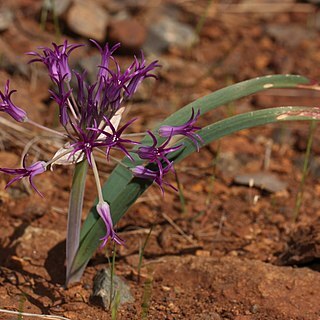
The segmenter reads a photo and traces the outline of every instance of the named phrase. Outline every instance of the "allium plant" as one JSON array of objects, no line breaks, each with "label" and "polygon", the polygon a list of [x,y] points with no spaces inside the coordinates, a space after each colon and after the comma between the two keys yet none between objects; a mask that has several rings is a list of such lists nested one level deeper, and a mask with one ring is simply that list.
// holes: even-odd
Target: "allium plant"
[{"label": "allium plant", "polygon": [[[131,65],[123,72],[114,56],[120,44],[111,47],[107,44],[102,48],[96,41],[91,40],[101,54],[101,61],[97,69],[95,83],[87,83],[86,72],[80,73],[69,68],[69,55],[83,45],[69,44],[66,40],[62,45],[53,44],[53,49],[45,47],[39,48],[40,52],[28,52],[33,58],[30,62],[39,62],[45,65],[54,87],[50,92],[59,109],[59,119],[64,132],[44,127],[28,118],[26,112],[12,102],[12,95],[16,90],[9,90],[9,79],[0,95],[0,110],[6,113],[18,122],[25,122],[62,137],[66,143],[48,160],[27,164],[27,155],[23,155],[22,168],[0,168],[0,171],[13,176],[6,186],[27,177],[32,187],[39,195],[44,196],[33,181],[54,165],[75,165],[69,205],[67,238],[66,277],[66,284],[80,280],[86,265],[97,247],[104,247],[109,240],[123,246],[124,240],[116,232],[114,226],[132,204],[152,183],[156,183],[164,196],[164,185],[176,190],[175,186],[168,182],[166,177],[170,172],[175,175],[174,164],[209,143],[226,135],[243,129],[278,121],[319,119],[319,108],[295,107],[282,107],[260,110],[234,116],[200,128],[196,123],[199,117],[217,107],[251,94],[271,88],[315,88],[307,78],[294,75],[278,75],[262,77],[239,83],[217,91],[186,106],[172,115],[152,131],[148,128],[142,141],[132,140],[132,136],[124,133],[136,119],[128,119],[120,126],[127,101],[133,96],[142,81],[147,78],[156,78],[155,69],[159,67],[157,60],[147,64],[142,52],[139,58],[135,56]],[[97,200],[80,231],[85,182],[88,166],[92,171],[96,182],[97,192]],[[114,150],[122,151],[124,158],[116,167],[105,184],[101,186],[96,160],[97,153],[104,154],[106,163],[117,161],[112,155]]]}]

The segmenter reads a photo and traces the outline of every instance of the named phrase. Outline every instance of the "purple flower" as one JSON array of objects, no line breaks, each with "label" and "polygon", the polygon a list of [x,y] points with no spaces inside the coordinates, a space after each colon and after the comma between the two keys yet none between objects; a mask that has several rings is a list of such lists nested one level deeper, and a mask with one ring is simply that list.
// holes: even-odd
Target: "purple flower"
[{"label": "purple flower", "polygon": [[198,134],[194,133],[201,128],[194,125],[200,115],[200,109],[195,116],[194,111],[192,107],[192,114],[190,118],[185,124],[178,126],[173,126],[165,125],[160,127],[159,130],[159,135],[162,137],[168,137],[176,135],[182,135],[187,137],[192,140],[195,145],[196,145],[197,151],[199,151],[199,142],[203,143],[203,139]]},{"label": "purple flower", "polygon": [[5,92],[0,91],[0,111],[2,111],[8,114],[12,117],[17,121],[19,122],[23,122],[27,120],[27,115],[25,111],[18,107],[14,105],[12,101],[11,100],[11,95],[17,90],[13,90],[9,91],[9,80],[7,80],[5,88]]},{"label": "purple flower", "polygon": [[174,173],[175,173],[173,166],[173,162],[170,162],[164,169],[163,167],[162,173],[158,170],[159,171],[154,171],[143,166],[137,166],[130,171],[132,171],[134,176],[138,178],[147,179],[151,180],[158,184],[160,188],[163,195],[164,195],[163,184],[164,184],[172,188],[173,190],[178,191],[174,186],[167,182],[163,180],[163,176],[167,174],[170,171]]},{"label": "purple flower", "polygon": [[153,145],[151,146],[145,146],[139,147],[137,153],[140,158],[144,160],[148,160],[150,162],[155,162],[158,166],[160,173],[161,177],[163,174],[163,165],[161,161],[163,161],[170,165],[170,161],[168,160],[166,156],[170,153],[180,149],[182,146],[182,144],[174,147],[166,148],[170,141],[172,136],[169,136],[165,142],[161,145],[157,147],[158,142],[156,137],[155,136],[151,131],[147,131],[148,135],[149,134],[153,141]]},{"label": "purple flower", "polygon": [[84,130],[80,127],[78,126],[74,128],[77,132],[78,137],[76,137],[76,141],[69,146],[73,148],[69,156],[69,159],[71,159],[80,151],[82,151],[85,155],[91,167],[92,164],[91,161],[91,155],[94,148],[102,145],[98,142],[98,139],[99,133],[95,131],[91,130],[90,131]]},{"label": "purple flower", "polygon": [[35,62],[39,61],[45,64],[49,71],[49,75],[58,82],[61,78],[62,79],[67,82],[71,81],[72,74],[68,63],[68,59],[70,52],[79,47],[84,45],[78,44],[68,44],[66,39],[63,44],[59,45],[52,43],[54,50],[47,47],[39,47],[39,49],[43,49],[43,55],[36,52],[28,52],[25,54],[36,56],[37,58],[31,60],[29,63]]},{"label": "purple flower", "polygon": [[99,67],[100,67],[98,75],[98,79],[100,77],[107,77],[108,75],[108,71],[110,59],[114,61],[113,54],[120,46],[120,43],[115,44],[110,50],[108,42],[103,49],[98,43],[98,42],[92,39],[89,40],[93,43],[94,43],[99,50],[101,55],[101,63]]},{"label": "purple flower", "polygon": [[117,131],[115,128],[108,118],[104,117],[105,120],[109,127],[111,131],[111,133],[97,128],[88,128],[94,131],[104,135],[105,137],[104,139],[103,137],[101,142],[98,142],[99,146],[107,147],[106,148],[106,155],[109,160],[110,149],[111,150],[112,148],[116,148],[122,151],[129,159],[133,161],[132,157],[127,150],[124,144],[138,144],[140,143],[127,139],[125,139],[121,138],[121,135],[128,126],[136,120],[136,118],[133,119],[128,122],[119,129]]},{"label": "purple flower", "polygon": [[29,180],[30,184],[35,191],[42,197],[44,197],[43,196],[34,185],[33,180],[34,176],[35,176],[42,173],[46,171],[46,162],[42,161],[35,162],[35,163],[30,166],[26,166],[26,155],[23,159],[23,168],[17,169],[4,168],[0,168],[0,171],[5,173],[8,174],[17,176],[13,178],[6,186],[6,188],[8,187],[15,182],[20,180],[25,177],[29,177]]},{"label": "purple flower", "polygon": [[[91,40],[97,47],[101,55],[101,63],[98,68],[96,81],[91,84],[87,83],[85,78],[86,72],[81,74],[74,72],[77,79],[77,88],[70,88],[69,83],[72,75],[68,64],[68,60],[70,53],[81,45],[75,44],[68,44],[66,40],[62,45],[53,44],[53,49],[42,47],[43,53],[32,52],[26,53],[36,57],[29,62],[41,61],[48,67],[49,74],[53,81],[57,86],[56,90],[50,91],[54,100],[58,103],[60,110],[60,122],[65,128],[68,124],[68,134],[75,142],[82,134],[76,133],[78,127],[85,131],[85,128],[89,128],[96,125],[93,123],[97,121],[97,128],[101,128],[100,123],[106,117],[111,121],[113,117],[120,107],[123,101],[132,96],[143,79],[149,77],[156,77],[150,72],[155,68],[159,66],[155,60],[147,66],[143,54],[140,63],[136,58],[129,68],[122,72],[118,63],[113,56],[114,52],[119,48],[120,44],[117,44],[111,47],[107,44],[102,48],[96,41]],[[69,129],[70,125],[75,134],[75,137]],[[75,97],[72,92],[78,92]],[[109,66],[112,61],[114,67]]]},{"label": "purple flower", "polygon": [[99,239],[103,241],[100,247],[101,248],[105,246],[108,241],[109,237],[113,241],[121,245],[125,242],[119,237],[118,236],[114,230],[113,225],[113,224],[110,212],[110,208],[107,202],[99,202],[96,207],[98,213],[104,222],[106,227],[106,234],[103,238]]},{"label": "purple flower", "polygon": [[[141,50],[141,63],[135,56],[135,60],[129,68],[128,67],[127,73],[131,73],[129,82],[126,86],[126,90],[125,95],[126,98],[130,98],[136,91],[138,87],[143,80],[148,77],[152,77],[156,78],[156,76],[150,72],[157,67],[159,67],[158,61],[154,61],[147,66],[146,63],[143,52]],[[134,70],[133,72],[131,71]]]},{"label": "purple flower", "polygon": [[60,123],[65,127],[69,121],[68,108],[69,110],[68,99],[72,92],[72,90],[66,91],[63,84],[63,77],[62,79],[59,73],[58,76],[59,80],[56,80],[54,77],[53,80],[57,85],[59,90],[59,93],[55,93],[54,91],[50,90],[49,91],[51,94],[52,99],[55,100],[59,107],[59,113]]}]

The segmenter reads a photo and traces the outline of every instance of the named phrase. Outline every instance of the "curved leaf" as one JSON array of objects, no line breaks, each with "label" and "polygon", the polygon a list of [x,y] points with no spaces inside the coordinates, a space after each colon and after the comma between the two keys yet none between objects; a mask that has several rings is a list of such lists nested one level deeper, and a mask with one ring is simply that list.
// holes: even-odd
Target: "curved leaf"
[{"label": "curved leaf", "polygon": [[[229,86],[216,91],[193,102],[187,105],[165,119],[158,127],[162,125],[175,125],[183,123],[189,119],[192,109],[200,110],[201,115],[218,107],[229,103],[240,98],[269,89],[284,88],[295,88],[304,87],[310,84],[310,80],[308,78],[297,75],[267,75],[269,76],[260,77],[248,80],[235,84]],[[108,203],[112,203],[125,188],[131,178],[131,173],[119,164],[113,171],[103,187],[103,191],[105,199]],[[90,212],[81,229],[81,239],[83,239],[99,217],[94,208]],[[131,167],[139,164],[139,159],[133,154],[134,159],[136,160],[134,164],[126,158],[122,161],[126,166]],[[148,135],[142,141],[143,144],[149,144],[151,141]],[[157,137],[156,129],[153,131]]]},{"label": "curved leaf", "polygon": [[[197,132],[202,138],[204,142],[203,146],[222,137],[246,128],[250,128],[280,121],[307,120],[320,120],[320,109],[307,107],[281,107],[275,108],[260,110],[234,116],[209,125]],[[124,169],[126,171],[127,183],[116,196],[114,196],[110,202],[113,222],[117,223],[127,210],[135,201],[152,183],[146,180],[134,178],[128,170]],[[82,239],[80,246],[72,266],[73,270],[78,270],[85,266],[98,246],[101,238],[105,232],[105,226],[101,219],[97,219]],[[176,162],[182,160],[196,150],[195,145],[189,139],[185,138],[179,141],[179,143],[183,142],[184,146],[183,149],[171,154],[169,159]]]}]

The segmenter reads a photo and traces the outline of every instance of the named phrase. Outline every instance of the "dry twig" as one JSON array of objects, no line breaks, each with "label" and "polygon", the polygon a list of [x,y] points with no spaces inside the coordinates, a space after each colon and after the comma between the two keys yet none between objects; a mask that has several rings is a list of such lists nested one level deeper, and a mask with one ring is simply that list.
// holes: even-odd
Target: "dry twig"
[{"label": "dry twig", "polygon": [[0,309],[0,312],[4,313],[11,314],[19,315],[29,317],[34,317],[41,318],[49,320],[49,319],[55,320],[53,319],[66,320],[70,320],[69,318],[61,317],[63,316],[48,315],[44,315],[28,313],[17,311],[8,310],[4,309]]}]

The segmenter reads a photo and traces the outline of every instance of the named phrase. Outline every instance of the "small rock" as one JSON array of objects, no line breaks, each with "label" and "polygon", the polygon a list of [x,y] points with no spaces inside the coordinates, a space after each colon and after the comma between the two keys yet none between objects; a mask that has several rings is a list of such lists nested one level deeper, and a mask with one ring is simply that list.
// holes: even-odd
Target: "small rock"
[{"label": "small rock", "polygon": [[109,17],[103,8],[97,5],[92,2],[77,2],[72,6],[68,12],[67,19],[67,23],[70,29],[74,32],[80,35],[85,37],[92,38],[98,41],[103,41],[106,35],[106,31],[109,20]]},{"label": "small rock", "polygon": [[14,16],[12,11],[6,8],[0,10],[0,32],[3,31],[7,30],[9,28],[13,21]]},{"label": "small rock", "polygon": [[146,52],[151,53],[158,54],[167,50],[168,48],[176,46],[182,48],[189,48],[196,41],[197,36],[193,28],[188,25],[179,22],[170,17],[163,17],[151,25],[148,34],[147,40],[145,44],[144,49]]},{"label": "small rock", "polygon": [[134,50],[139,50],[145,42],[147,36],[147,32],[144,26],[139,23],[136,19],[128,18],[126,19],[113,21],[110,25],[110,31],[109,35],[110,39],[114,42],[120,42],[123,48]]},{"label": "small rock", "polygon": [[[196,317],[196,319],[201,320],[222,320],[222,319],[218,313],[214,312],[203,312],[205,313],[198,314]],[[225,319],[224,317],[223,319]]]},{"label": "small rock", "polygon": [[289,24],[271,24],[266,26],[266,33],[277,41],[291,48],[295,47],[301,44],[303,41],[308,40],[316,39],[317,35],[316,32],[306,28],[299,25]]},{"label": "small rock", "polygon": [[201,257],[199,256],[204,257],[210,257],[211,253],[210,255],[210,251],[204,250],[196,250],[195,255]]},{"label": "small rock", "polygon": [[[101,306],[106,309],[108,309],[110,305],[110,298],[111,278],[111,274],[109,269],[101,269],[96,275],[94,279],[93,289],[93,293],[90,299],[94,303]],[[120,305],[127,303],[131,303],[135,301],[130,291],[129,287],[121,278],[116,275],[113,275],[113,291],[112,296],[115,297],[119,294],[120,300]]]},{"label": "small rock", "polygon": [[284,182],[279,180],[279,179],[276,175],[272,174],[269,172],[255,172],[257,173],[245,174],[239,175],[234,178],[234,182],[238,184],[245,185],[252,187],[257,187],[261,189],[265,190],[269,192],[277,192],[284,191],[288,185]]},{"label": "small rock", "polygon": [[218,160],[216,165],[218,170],[222,172],[225,177],[232,177],[238,173],[241,169],[250,159],[244,154],[239,154],[239,156],[234,156],[236,155],[232,152],[227,151],[229,152],[221,152],[221,154],[219,154]]}]

